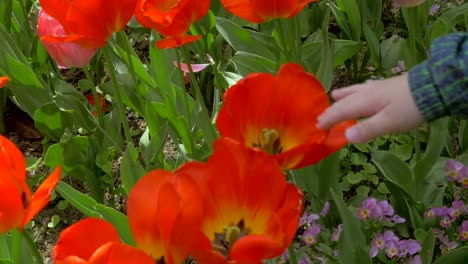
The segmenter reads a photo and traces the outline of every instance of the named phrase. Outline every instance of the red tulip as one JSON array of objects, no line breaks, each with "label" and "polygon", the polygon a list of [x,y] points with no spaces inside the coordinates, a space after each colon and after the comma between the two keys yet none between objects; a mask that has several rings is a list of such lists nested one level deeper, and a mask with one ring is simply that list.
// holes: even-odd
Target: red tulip
[{"label": "red tulip", "polygon": [[47,14],[42,10],[40,10],[37,25],[37,31],[38,35],[41,39],[41,42],[49,54],[56,62],[59,68],[83,67],[87,65],[97,51],[97,48],[85,48],[75,43],[69,42],[50,42],[41,38],[47,35],[57,36],[61,37],[67,35],[62,25],[55,19]]},{"label": "red tulip", "polygon": [[231,138],[249,147],[262,149],[274,157],[284,170],[304,167],[318,162],[343,146],[347,143],[344,133],[345,129],[352,125],[354,121],[343,122],[326,131],[319,130],[316,126],[318,115],[324,111],[329,105],[328,97],[320,83],[313,75],[306,72],[297,64],[290,63],[282,66],[277,77],[267,73],[260,73],[252,74],[241,80],[235,85],[228,89],[224,96],[224,102],[217,119],[216,124],[221,136]]},{"label": "red tulip", "polygon": [[260,23],[271,19],[280,18],[289,18],[294,16],[298,13],[310,2],[316,2],[319,0],[220,0],[225,9],[233,14],[253,23]]},{"label": "red tulip", "polygon": [[56,168],[52,174],[39,186],[34,195],[31,195],[31,191],[26,183],[26,167],[24,158],[21,152],[13,143],[3,136],[0,135],[0,192],[2,195],[2,201],[0,204],[0,234],[7,232],[15,228],[22,230],[27,223],[49,202],[51,193],[59,181],[60,175],[60,167]]},{"label": "red tulip", "polygon": [[8,82],[9,78],[5,76],[0,76],[0,88],[1,88]]},{"label": "red tulip", "polygon": [[210,5],[210,0],[139,0],[135,12],[136,19],[145,27],[154,29],[165,37],[156,43],[157,47],[161,49],[166,48],[174,48],[197,40],[201,38],[201,36],[195,36],[187,35],[190,25],[196,21],[201,19],[208,13]]},{"label": "red tulip", "polygon": [[197,261],[202,264],[227,263],[245,264],[250,263],[263,263],[260,261],[278,256],[291,244],[297,230],[303,207],[302,201],[303,195],[297,187],[287,182],[281,169],[275,161],[264,152],[250,149],[228,138],[221,138],[214,142],[214,153],[208,160],[205,168],[197,167],[187,168],[186,172],[199,182],[200,193],[204,198],[204,215],[201,228],[207,239],[212,242],[212,247],[208,250],[195,250],[192,254]]},{"label": "red tulip", "polygon": [[54,42],[73,42],[87,48],[99,48],[105,46],[112,33],[117,32],[124,28],[133,15],[137,0],[81,0],[77,1],[51,0],[39,0],[40,4],[43,10],[58,21],[63,27],[65,35],[46,35],[41,38],[43,41]]}]

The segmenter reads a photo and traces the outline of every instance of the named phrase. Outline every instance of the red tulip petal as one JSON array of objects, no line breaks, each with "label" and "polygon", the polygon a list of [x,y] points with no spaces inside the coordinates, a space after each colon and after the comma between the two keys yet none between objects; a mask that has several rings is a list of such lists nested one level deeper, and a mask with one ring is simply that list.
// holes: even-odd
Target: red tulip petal
[{"label": "red tulip petal", "polygon": [[231,13],[248,21],[254,23],[260,23],[265,21],[265,19],[258,15],[254,9],[252,3],[254,1],[248,0],[221,0],[221,2],[225,9]]},{"label": "red tulip petal", "polygon": [[256,14],[265,19],[271,19],[275,18],[286,17],[290,15],[295,9],[297,5],[297,0],[256,0],[254,1],[250,1],[252,5],[252,9],[255,10]]},{"label": "red tulip petal", "polygon": [[200,264],[225,264],[229,263],[225,256],[224,256],[220,253],[216,251],[208,250],[204,250],[202,251],[196,251],[192,252],[192,255],[195,260]]},{"label": "red tulip petal", "polygon": [[[170,233],[177,218],[181,212],[180,203],[181,199],[171,181],[173,175],[167,171],[161,170],[151,171],[136,183],[129,195],[127,205],[127,214],[132,233],[138,246],[154,258],[159,259],[165,255],[166,251],[165,245],[169,243]],[[151,200],[150,204],[148,201],[149,197]]]},{"label": "red tulip petal", "polygon": [[312,2],[318,2],[318,0],[301,0],[299,4],[293,12],[286,18],[290,18],[296,15],[308,4]]},{"label": "red tulip petal", "polygon": [[249,264],[253,264],[262,263],[262,260],[272,258],[278,256],[285,249],[285,245],[280,241],[276,241],[275,238],[264,235],[257,235],[253,234],[240,238],[234,245],[231,250],[230,255],[231,260],[236,261],[238,263]]},{"label": "red tulip petal", "polygon": [[6,178],[11,183],[15,184],[17,192],[23,197],[23,202],[28,203],[31,198],[31,194],[28,186],[26,183],[26,166],[24,158],[20,150],[16,146],[16,145],[9,140],[0,134],[0,177]]},{"label": "red tulip petal", "polygon": [[58,261],[54,261],[54,264],[88,264],[88,261],[87,261],[75,256],[69,256],[71,257],[67,257],[62,260]]},{"label": "red tulip petal", "polygon": [[9,78],[5,76],[0,76],[0,88],[1,88],[8,82]]},{"label": "red tulip petal", "polygon": [[152,258],[140,250],[124,244],[120,243],[110,242],[96,250],[96,251],[93,255],[89,261],[89,264],[127,264],[131,263],[146,264],[154,264],[155,262]]},{"label": "red tulip petal", "polygon": [[[69,257],[76,257],[85,260],[89,260],[96,250],[97,250],[104,245],[110,242],[121,243],[119,235],[114,227],[109,223],[100,219],[88,218],[78,222],[62,231],[58,241],[53,251],[53,258],[56,263],[63,261]],[[66,263],[74,263],[72,262],[63,262]]]},{"label": "red tulip petal", "polygon": [[329,149],[333,152],[339,149],[348,143],[345,134],[346,129],[356,124],[356,120],[353,120],[349,121],[344,121],[333,126],[328,132],[328,134],[325,143]]},{"label": "red tulip petal", "polygon": [[[0,192],[2,196],[0,204],[0,235],[13,229],[20,226],[22,220],[24,216],[24,211],[22,199],[21,195],[18,191],[15,184],[5,179],[0,178]],[[2,173],[0,177],[5,177]]]},{"label": "red tulip petal", "polygon": [[161,49],[174,48],[199,40],[202,36],[201,35],[193,36],[185,35],[187,36],[177,37],[166,37],[163,39],[156,42],[156,44],[157,48]]},{"label": "red tulip petal", "polygon": [[71,4],[71,1],[55,0],[39,0],[40,5],[42,9],[43,10],[48,14],[59,21],[62,25],[66,23],[68,10]]},{"label": "red tulip petal", "polygon": [[60,167],[57,167],[47,179],[39,186],[26,209],[25,216],[23,220],[22,227],[23,227],[50,201],[50,197],[53,190],[56,186],[60,178]]}]

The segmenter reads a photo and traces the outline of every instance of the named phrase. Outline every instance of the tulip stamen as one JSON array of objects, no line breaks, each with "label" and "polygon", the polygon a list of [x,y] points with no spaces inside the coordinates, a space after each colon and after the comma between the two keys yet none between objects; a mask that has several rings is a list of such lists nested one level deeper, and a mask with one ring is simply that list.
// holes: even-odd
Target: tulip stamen
[{"label": "tulip stamen", "polygon": [[283,149],[281,145],[281,141],[280,137],[278,133],[275,129],[271,129],[263,128],[262,131],[257,140],[257,143],[253,143],[253,147],[259,147],[261,148],[270,154],[273,155],[282,153]]},{"label": "tulip stamen", "polygon": [[232,224],[224,227],[224,233],[215,233],[215,238],[213,242],[213,249],[223,254],[224,256],[229,257],[229,252],[232,247],[238,239],[252,232],[249,230],[251,229],[245,228],[244,220],[243,219],[236,225]]}]

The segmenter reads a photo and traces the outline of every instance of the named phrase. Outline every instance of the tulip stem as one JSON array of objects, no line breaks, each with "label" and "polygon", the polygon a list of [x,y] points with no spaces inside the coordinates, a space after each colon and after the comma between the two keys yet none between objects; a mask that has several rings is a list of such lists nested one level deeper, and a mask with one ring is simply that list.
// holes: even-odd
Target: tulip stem
[{"label": "tulip stem", "polygon": [[135,71],[132,59],[132,51],[134,51],[131,46],[127,37],[124,31],[122,30],[117,34],[121,37],[124,44],[124,48],[125,48],[129,65],[129,66],[131,70],[132,79],[135,86],[137,83],[137,81],[135,75]]},{"label": "tulip stem", "polygon": [[195,91],[195,99],[199,101],[201,106],[206,110],[204,100],[199,86],[194,73],[192,69],[190,55],[188,51],[185,46],[181,46],[180,49],[184,57],[185,62],[189,71],[189,75],[191,84],[191,87],[193,87]]},{"label": "tulip stem", "polygon": [[99,125],[102,127],[104,127],[104,119],[100,103],[99,97],[97,93],[95,84],[91,74],[88,69],[87,67],[83,67],[83,70],[88,80],[91,84],[91,89],[94,101],[95,102],[93,107],[94,107],[98,115]]},{"label": "tulip stem", "polygon": [[298,264],[296,253],[294,250],[294,248],[292,244],[288,247],[288,248],[289,257],[290,261],[289,260],[290,264]]},{"label": "tulip stem", "polygon": [[128,121],[126,117],[125,110],[122,102],[122,98],[119,89],[117,79],[115,73],[114,68],[111,62],[111,58],[108,46],[106,46],[102,48],[106,63],[111,80],[115,95],[115,102],[118,110],[120,114],[123,127],[125,136],[128,144],[132,143],[132,138],[130,132]]},{"label": "tulip stem", "polygon": [[184,94],[183,98],[186,109],[187,120],[190,125],[192,119],[191,115],[191,111],[189,107],[188,99],[187,95],[188,97],[185,87],[185,79],[184,74],[182,68],[180,55],[178,51],[176,49],[176,53],[177,67],[178,67],[182,83],[182,88],[184,91],[183,95]]},{"label": "tulip stem", "polygon": [[24,230],[22,234],[25,240],[32,252],[34,260],[36,264],[42,264],[44,263],[41,254],[38,249],[37,246],[34,241],[30,234],[30,233],[25,230]]},{"label": "tulip stem", "polygon": [[285,34],[285,30],[282,23],[281,19],[276,19],[275,22],[277,27],[279,40],[280,42],[280,49],[285,56],[288,61],[292,62],[293,60],[291,57],[291,51],[289,45],[289,43]]},{"label": "tulip stem", "polygon": [[21,252],[21,234],[18,228],[17,228],[12,231],[12,260],[14,264],[15,264],[19,263]]}]

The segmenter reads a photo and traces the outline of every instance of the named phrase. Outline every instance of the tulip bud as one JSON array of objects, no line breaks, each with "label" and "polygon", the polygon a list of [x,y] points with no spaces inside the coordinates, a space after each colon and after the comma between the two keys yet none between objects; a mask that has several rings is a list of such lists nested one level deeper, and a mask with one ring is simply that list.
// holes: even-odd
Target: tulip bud
[{"label": "tulip bud", "polygon": [[403,7],[413,7],[423,3],[426,0],[394,0],[395,3]]},{"label": "tulip bud", "polygon": [[42,10],[40,10],[38,18],[37,29],[38,36],[41,38],[41,42],[50,56],[55,60],[59,68],[64,69],[75,67],[83,67],[87,65],[98,49],[90,49],[82,47],[75,43],[67,42],[58,42],[46,41],[42,39],[43,36],[50,35],[61,37],[67,35],[62,25],[55,19],[47,14]]}]

